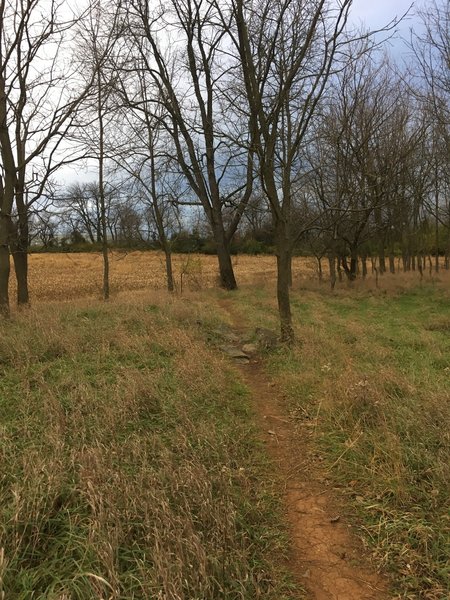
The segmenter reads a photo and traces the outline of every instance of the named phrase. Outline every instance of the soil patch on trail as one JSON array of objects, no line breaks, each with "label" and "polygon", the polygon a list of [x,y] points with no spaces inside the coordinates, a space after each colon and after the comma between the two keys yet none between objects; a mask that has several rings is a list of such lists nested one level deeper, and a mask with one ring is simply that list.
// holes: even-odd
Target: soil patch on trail
[{"label": "soil patch on trail", "polygon": [[[265,371],[263,361],[254,353],[247,361],[238,361],[236,366],[250,392],[264,443],[277,471],[277,477],[280,483],[291,537],[292,553],[289,566],[298,582],[307,592],[307,598],[313,600],[383,600],[389,598],[387,580],[377,573],[365,555],[361,542],[353,533],[338,498],[328,486],[324,472],[318,460],[314,460],[312,445],[303,431],[290,417],[287,409],[274,384]],[[245,329],[229,302],[221,301],[221,307],[230,315],[234,334],[245,339]]]}]

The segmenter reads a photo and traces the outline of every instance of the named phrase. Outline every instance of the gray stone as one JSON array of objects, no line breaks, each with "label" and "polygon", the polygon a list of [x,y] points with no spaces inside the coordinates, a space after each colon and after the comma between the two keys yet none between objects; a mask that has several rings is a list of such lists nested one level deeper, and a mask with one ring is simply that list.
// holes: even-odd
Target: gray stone
[{"label": "gray stone", "polygon": [[279,337],[277,333],[272,330],[258,327],[255,331],[258,338],[259,343],[261,347],[267,349],[274,348],[278,345],[279,341]]},{"label": "gray stone", "polygon": [[226,345],[224,346],[220,346],[220,350],[225,354],[231,358],[241,360],[248,360],[251,358],[244,352],[240,348],[233,346]]}]

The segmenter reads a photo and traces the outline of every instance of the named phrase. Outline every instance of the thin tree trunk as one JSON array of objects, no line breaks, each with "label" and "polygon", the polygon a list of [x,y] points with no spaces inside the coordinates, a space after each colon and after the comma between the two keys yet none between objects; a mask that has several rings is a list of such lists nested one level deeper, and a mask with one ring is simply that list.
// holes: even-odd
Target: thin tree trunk
[{"label": "thin tree trunk", "polygon": [[367,266],[367,257],[368,256],[364,255],[361,257],[362,269],[362,276],[364,280],[367,276],[368,271]]},{"label": "thin tree trunk", "polygon": [[323,276],[322,261],[322,257],[316,257],[317,261],[318,269],[318,277],[320,282],[324,281],[323,280]]},{"label": "thin tree trunk", "polygon": [[381,274],[385,273],[386,269],[384,246],[385,245],[381,244],[379,250],[379,270],[380,274]]},{"label": "thin tree trunk", "polygon": [[357,268],[358,260],[356,251],[352,249],[351,251],[350,264],[349,266],[346,257],[342,257],[341,262],[343,268],[349,281],[354,282],[357,276]]},{"label": "thin tree trunk", "polygon": [[435,181],[435,244],[436,248],[435,263],[435,270],[437,274],[439,271],[439,182],[437,170],[436,166]]},{"label": "thin tree trunk", "polygon": [[[10,312],[9,309],[9,286],[10,264],[9,250],[8,245],[2,243],[0,246],[0,316],[9,317]],[[0,219],[0,229],[2,228],[2,224],[5,219]],[[0,230],[0,239],[4,238],[1,231]]]},{"label": "thin tree trunk", "polygon": [[389,256],[389,270],[391,274],[395,274],[396,271],[395,266],[395,257],[393,253],[390,253]]},{"label": "thin tree trunk", "polygon": [[277,298],[280,321],[281,341],[288,344],[292,343],[295,337],[292,322],[292,317],[290,303],[290,286],[292,254],[288,231],[288,225],[283,219],[279,219],[276,225],[277,263]]},{"label": "thin tree trunk", "polygon": [[337,259],[337,271],[339,282],[342,282],[343,277],[342,274],[341,263],[342,257],[338,256]]},{"label": "thin tree trunk", "polygon": [[98,66],[97,78],[98,90],[98,104],[97,108],[98,112],[99,128],[99,184],[100,210],[102,237],[103,274],[103,296],[104,300],[108,300],[110,296],[109,271],[109,257],[107,235],[106,210],[104,184],[104,133],[103,112],[102,99],[103,101],[101,75],[101,70]]},{"label": "thin tree trunk", "polygon": [[328,256],[329,265],[330,277],[330,284],[332,291],[335,287],[336,281],[336,262],[334,254]]},{"label": "thin tree trunk", "polygon": [[294,333],[292,325],[292,318],[290,305],[289,282],[290,251],[283,249],[279,249],[277,257],[277,296],[280,321],[281,337],[281,341],[287,343],[292,343],[294,337]]},{"label": "thin tree trunk", "polygon": [[167,282],[167,287],[169,292],[173,292],[175,288],[174,283],[172,263],[172,255],[169,243],[165,239],[163,246],[165,257],[166,274]]}]

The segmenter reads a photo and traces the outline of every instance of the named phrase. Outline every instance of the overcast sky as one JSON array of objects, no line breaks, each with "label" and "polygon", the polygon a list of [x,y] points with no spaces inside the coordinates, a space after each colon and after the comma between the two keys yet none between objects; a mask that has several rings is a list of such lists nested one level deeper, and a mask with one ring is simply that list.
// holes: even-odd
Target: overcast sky
[{"label": "overcast sky", "polygon": [[406,47],[405,40],[410,40],[410,29],[417,31],[420,26],[420,21],[415,15],[415,7],[426,5],[426,0],[419,0],[415,2],[412,0],[353,0],[352,11],[351,10],[353,24],[372,30],[382,28],[396,18],[399,19],[409,10],[408,14],[396,28],[397,32],[389,42],[387,47],[391,55],[397,60],[408,60],[407,54],[411,51]]},{"label": "overcast sky", "polygon": [[352,12],[354,19],[364,21],[369,27],[373,28],[380,27],[387,23],[394,18],[402,16],[409,8],[413,4],[412,0],[353,0]]},{"label": "overcast sky", "polygon": [[[351,12],[351,20],[357,26],[363,26],[368,29],[372,30],[384,27],[394,19],[402,17],[412,5],[422,5],[426,4],[426,0],[420,0],[416,3],[411,0],[353,0]],[[398,37],[389,42],[390,53],[397,59],[401,61],[405,57],[404,54],[407,50],[401,36],[408,39],[410,28],[417,29],[418,20],[414,16],[414,6],[412,6],[410,13],[398,27]],[[78,171],[78,168],[74,169],[67,168],[60,171],[59,179],[65,179],[67,183],[79,178],[80,171],[77,176],[73,171]],[[96,179],[96,167],[93,167],[91,172],[81,171],[83,174],[82,178]]]}]

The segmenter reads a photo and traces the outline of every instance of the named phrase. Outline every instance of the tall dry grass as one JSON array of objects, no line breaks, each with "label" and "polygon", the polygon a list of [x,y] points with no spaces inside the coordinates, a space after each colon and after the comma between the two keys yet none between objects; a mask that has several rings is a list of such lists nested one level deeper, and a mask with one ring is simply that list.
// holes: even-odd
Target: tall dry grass
[{"label": "tall dry grass", "polygon": [[207,349],[192,325],[202,311],[199,303],[191,316],[175,299],[162,304],[157,297],[139,297],[105,305],[93,301],[62,305],[41,306],[0,325],[0,408],[2,416],[0,434],[0,597],[17,600],[159,599],[163,600],[288,598],[290,587],[283,576],[282,558],[286,551],[278,515],[277,500],[257,445],[244,389],[235,381],[223,359]]}]

